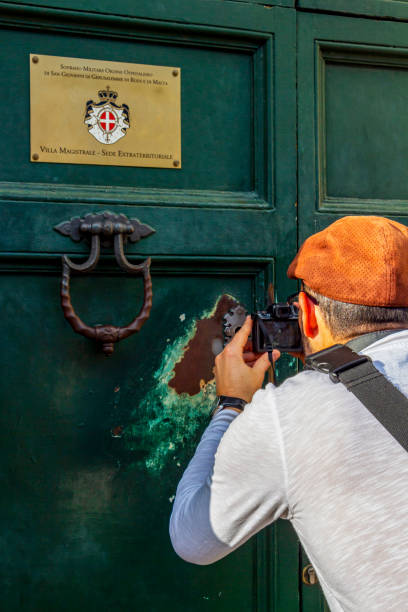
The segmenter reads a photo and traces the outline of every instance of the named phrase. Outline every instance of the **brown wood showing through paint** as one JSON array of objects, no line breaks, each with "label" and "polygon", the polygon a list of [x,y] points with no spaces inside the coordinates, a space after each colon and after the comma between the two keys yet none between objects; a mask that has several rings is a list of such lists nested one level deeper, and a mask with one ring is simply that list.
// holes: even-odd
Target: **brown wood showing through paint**
[{"label": "brown wood showing through paint", "polygon": [[213,348],[214,341],[218,339],[223,343],[223,316],[231,309],[239,304],[233,297],[224,294],[219,300],[214,313],[210,318],[205,318],[197,321],[196,328],[196,333],[186,346],[183,357],[180,362],[176,364],[174,371],[174,375],[169,384],[178,394],[186,393],[192,396],[199,392],[203,383],[207,383],[213,378],[214,354]]}]

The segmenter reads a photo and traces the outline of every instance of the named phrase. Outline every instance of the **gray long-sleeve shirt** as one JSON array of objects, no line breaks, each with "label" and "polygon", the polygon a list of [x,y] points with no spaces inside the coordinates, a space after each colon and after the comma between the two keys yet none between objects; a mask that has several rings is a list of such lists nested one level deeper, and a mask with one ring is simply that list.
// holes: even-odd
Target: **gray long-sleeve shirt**
[{"label": "gray long-sleeve shirt", "polygon": [[[212,420],[178,486],[170,524],[170,534],[176,552],[187,561],[207,565],[227,555],[261,529],[280,517],[291,521],[317,573],[331,611],[375,612],[408,610],[408,454],[357,399],[340,384],[333,384],[327,376],[313,371],[305,371],[288,380],[277,389],[272,384],[257,392],[242,414],[225,409]],[[402,331],[378,341],[363,351],[371,356],[375,365],[408,397],[408,331]]]}]

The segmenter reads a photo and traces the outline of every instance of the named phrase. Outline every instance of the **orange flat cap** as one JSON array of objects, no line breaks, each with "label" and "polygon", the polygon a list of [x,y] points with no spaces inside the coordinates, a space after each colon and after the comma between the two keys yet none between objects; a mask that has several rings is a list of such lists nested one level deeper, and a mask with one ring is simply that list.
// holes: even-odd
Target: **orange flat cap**
[{"label": "orange flat cap", "polygon": [[287,271],[289,278],[301,278],[310,288],[323,295],[338,301],[371,306],[398,307],[408,307],[408,227],[386,218],[374,216],[347,216],[338,220],[322,231],[310,236],[302,245]]}]

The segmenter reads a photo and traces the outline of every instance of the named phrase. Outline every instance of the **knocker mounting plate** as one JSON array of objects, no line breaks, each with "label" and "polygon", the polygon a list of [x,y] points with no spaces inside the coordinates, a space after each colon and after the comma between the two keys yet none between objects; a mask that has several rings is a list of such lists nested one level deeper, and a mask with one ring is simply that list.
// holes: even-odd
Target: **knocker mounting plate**
[{"label": "knocker mounting plate", "polygon": [[[74,263],[66,254],[62,256],[63,268],[60,295],[63,312],[65,317],[75,332],[97,341],[101,343],[103,352],[107,355],[113,354],[114,344],[138,331],[149,317],[152,304],[152,285],[150,273],[150,258],[138,265],[131,264],[127,259],[124,252],[124,245],[128,240],[134,243],[154,233],[154,229],[135,218],[130,220],[125,214],[115,214],[110,211],[105,211],[100,213],[90,213],[82,217],[75,217],[68,221],[64,221],[54,227],[54,230],[76,242],[80,241],[84,238],[91,241],[91,251],[87,260],[81,264]],[[144,281],[144,300],[141,310],[135,319],[126,326],[118,327],[111,325],[99,325],[92,327],[87,325],[78,317],[73,308],[70,295],[70,275],[72,271],[85,273],[93,270],[99,262],[101,244],[105,248],[113,245],[116,260],[119,266],[126,272],[143,275]]]},{"label": "knocker mounting plate", "polygon": [[154,228],[142,223],[137,219],[129,219],[125,214],[115,214],[110,211],[105,211],[97,214],[89,213],[82,217],[75,217],[68,221],[64,221],[57,225],[54,229],[64,236],[70,237],[75,242],[79,242],[83,239],[90,239],[92,235],[99,235],[101,244],[104,247],[112,246],[115,234],[122,233],[124,244],[128,240],[133,243],[137,242],[155,232]]}]

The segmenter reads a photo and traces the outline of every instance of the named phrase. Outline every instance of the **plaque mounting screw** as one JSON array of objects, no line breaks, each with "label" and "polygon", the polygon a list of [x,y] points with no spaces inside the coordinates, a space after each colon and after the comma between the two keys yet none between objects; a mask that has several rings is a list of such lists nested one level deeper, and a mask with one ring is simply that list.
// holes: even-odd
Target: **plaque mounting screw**
[{"label": "plaque mounting screw", "polygon": [[32,58],[32,62],[34,63],[38,63],[39,62],[39,58],[37,56],[33,56]]},{"label": "plaque mounting screw", "polygon": [[179,71],[175,69],[175,70],[172,71],[172,75],[175,77],[177,77],[179,73]]},{"label": "plaque mounting screw", "polygon": [[174,160],[173,162],[173,166],[176,167],[177,167],[181,164],[180,163],[178,160]]},{"label": "plaque mounting screw", "polygon": [[39,155],[38,153],[34,153],[32,156],[32,158],[34,161],[38,161],[39,159]]}]

